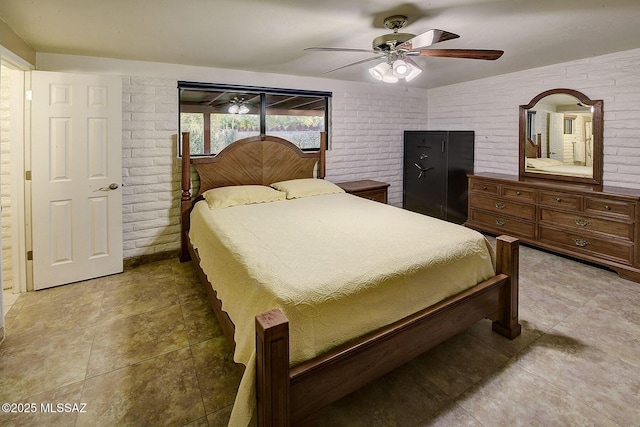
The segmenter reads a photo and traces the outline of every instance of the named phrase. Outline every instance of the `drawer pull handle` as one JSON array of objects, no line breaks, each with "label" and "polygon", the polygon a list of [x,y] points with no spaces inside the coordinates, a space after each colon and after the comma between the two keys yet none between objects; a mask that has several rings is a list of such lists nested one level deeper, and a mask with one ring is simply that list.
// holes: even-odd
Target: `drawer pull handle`
[{"label": "drawer pull handle", "polygon": [[499,202],[495,204],[495,207],[499,209],[503,209],[507,206],[504,203],[500,202]]},{"label": "drawer pull handle", "polygon": [[558,196],[555,200],[558,202],[562,202],[562,199],[559,197]]},{"label": "drawer pull handle", "polygon": [[582,239],[576,239],[578,238],[574,239],[573,240],[577,247],[585,247],[591,243],[587,241]]},{"label": "drawer pull handle", "polygon": [[515,195],[516,194],[518,196],[522,195],[521,194],[521,192],[520,191],[516,191]]},{"label": "drawer pull handle", "polygon": [[495,223],[499,226],[503,226],[507,223],[505,222],[507,221],[498,219],[494,221],[496,222]]},{"label": "drawer pull handle", "polygon": [[612,208],[608,205],[605,205],[604,208],[605,210],[610,211],[611,209]]},{"label": "drawer pull handle", "polygon": [[482,188],[483,190],[487,190],[487,186],[485,184]]},{"label": "drawer pull handle", "polygon": [[587,226],[590,222],[588,220],[582,219],[575,219],[575,222],[577,226],[583,227]]}]

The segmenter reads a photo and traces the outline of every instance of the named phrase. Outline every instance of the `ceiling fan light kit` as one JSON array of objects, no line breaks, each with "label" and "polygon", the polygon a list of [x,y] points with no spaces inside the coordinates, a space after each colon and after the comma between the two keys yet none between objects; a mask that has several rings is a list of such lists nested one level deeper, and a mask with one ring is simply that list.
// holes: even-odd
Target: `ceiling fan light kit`
[{"label": "ceiling fan light kit", "polygon": [[246,114],[250,111],[248,107],[244,98],[239,99],[235,97],[230,101],[230,105],[227,111],[231,114]]},{"label": "ceiling fan light kit", "polygon": [[383,62],[369,69],[370,74],[375,78],[384,82],[389,83],[397,83],[399,80],[393,73],[392,67],[385,62]]},{"label": "ceiling fan light kit", "polygon": [[411,81],[423,71],[417,64],[408,58],[403,59],[398,59],[391,63],[382,62],[369,69],[371,75],[378,80],[388,83],[397,83],[400,79],[404,79],[406,81]]},{"label": "ceiling fan light kit", "polygon": [[463,49],[425,49],[431,45],[460,37],[456,34],[437,29],[433,29],[418,35],[397,32],[407,24],[407,16],[397,15],[384,19],[384,26],[394,33],[376,37],[373,41],[373,50],[346,48],[309,47],[304,50],[320,51],[364,52],[376,54],[375,57],[362,60],[327,71],[327,73],[381,58],[385,61],[369,69],[369,73],[376,79],[389,83],[395,83],[402,79],[408,82],[414,79],[423,71],[410,57],[414,56],[460,58],[490,60],[498,59],[505,52],[498,50]]}]

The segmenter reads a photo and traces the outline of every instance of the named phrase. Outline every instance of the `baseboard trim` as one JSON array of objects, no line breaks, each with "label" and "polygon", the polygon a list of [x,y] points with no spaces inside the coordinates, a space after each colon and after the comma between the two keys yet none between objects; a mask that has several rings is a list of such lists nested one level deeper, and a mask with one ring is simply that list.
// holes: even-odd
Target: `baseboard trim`
[{"label": "baseboard trim", "polygon": [[165,260],[173,258],[178,259],[179,254],[179,250],[173,250],[171,251],[165,251],[152,254],[137,256],[125,259],[124,258],[123,264],[124,270],[130,269],[146,264]]}]

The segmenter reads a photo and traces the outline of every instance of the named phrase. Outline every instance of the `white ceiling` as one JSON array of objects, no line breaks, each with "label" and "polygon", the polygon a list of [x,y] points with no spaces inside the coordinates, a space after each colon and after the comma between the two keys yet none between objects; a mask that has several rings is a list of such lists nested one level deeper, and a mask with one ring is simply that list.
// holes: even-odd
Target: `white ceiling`
[{"label": "white ceiling", "polygon": [[306,52],[305,47],[320,46],[370,49],[373,38],[391,32],[382,25],[384,17],[397,14],[407,15],[410,23],[401,31],[417,34],[436,28],[459,34],[461,38],[436,44],[436,48],[500,49],[506,53],[496,61],[442,58],[415,58],[426,71],[407,85],[429,88],[640,47],[640,0],[436,0],[405,3],[377,0],[39,0],[0,0],[0,17],[28,44],[37,51],[172,63],[273,73],[375,82],[366,70],[376,62],[370,62],[323,75],[328,70],[370,57],[364,53]]}]

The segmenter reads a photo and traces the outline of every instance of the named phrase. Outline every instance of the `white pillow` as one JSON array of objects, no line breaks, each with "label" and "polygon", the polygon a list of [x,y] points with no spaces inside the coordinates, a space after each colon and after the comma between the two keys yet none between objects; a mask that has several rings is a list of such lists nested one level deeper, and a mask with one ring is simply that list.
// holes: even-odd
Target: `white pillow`
[{"label": "white pillow", "polygon": [[210,209],[217,209],[234,206],[277,201],[286,199],[285,193],[276,190],[270,187],[261,185],[243,185],[239,186],[231,186],[215,188],[207,191],[203,193],[203,197],[207,202]]},{"label": "white pillow", "polygon": [[314,178],[305,178],[301,179],[297,179],[277,182],[270,185],[275,189],[285,193],[287,199],[293,199],[311,196],[327,194],[344,193],[344,190],[338,186],[326,180]]}]

